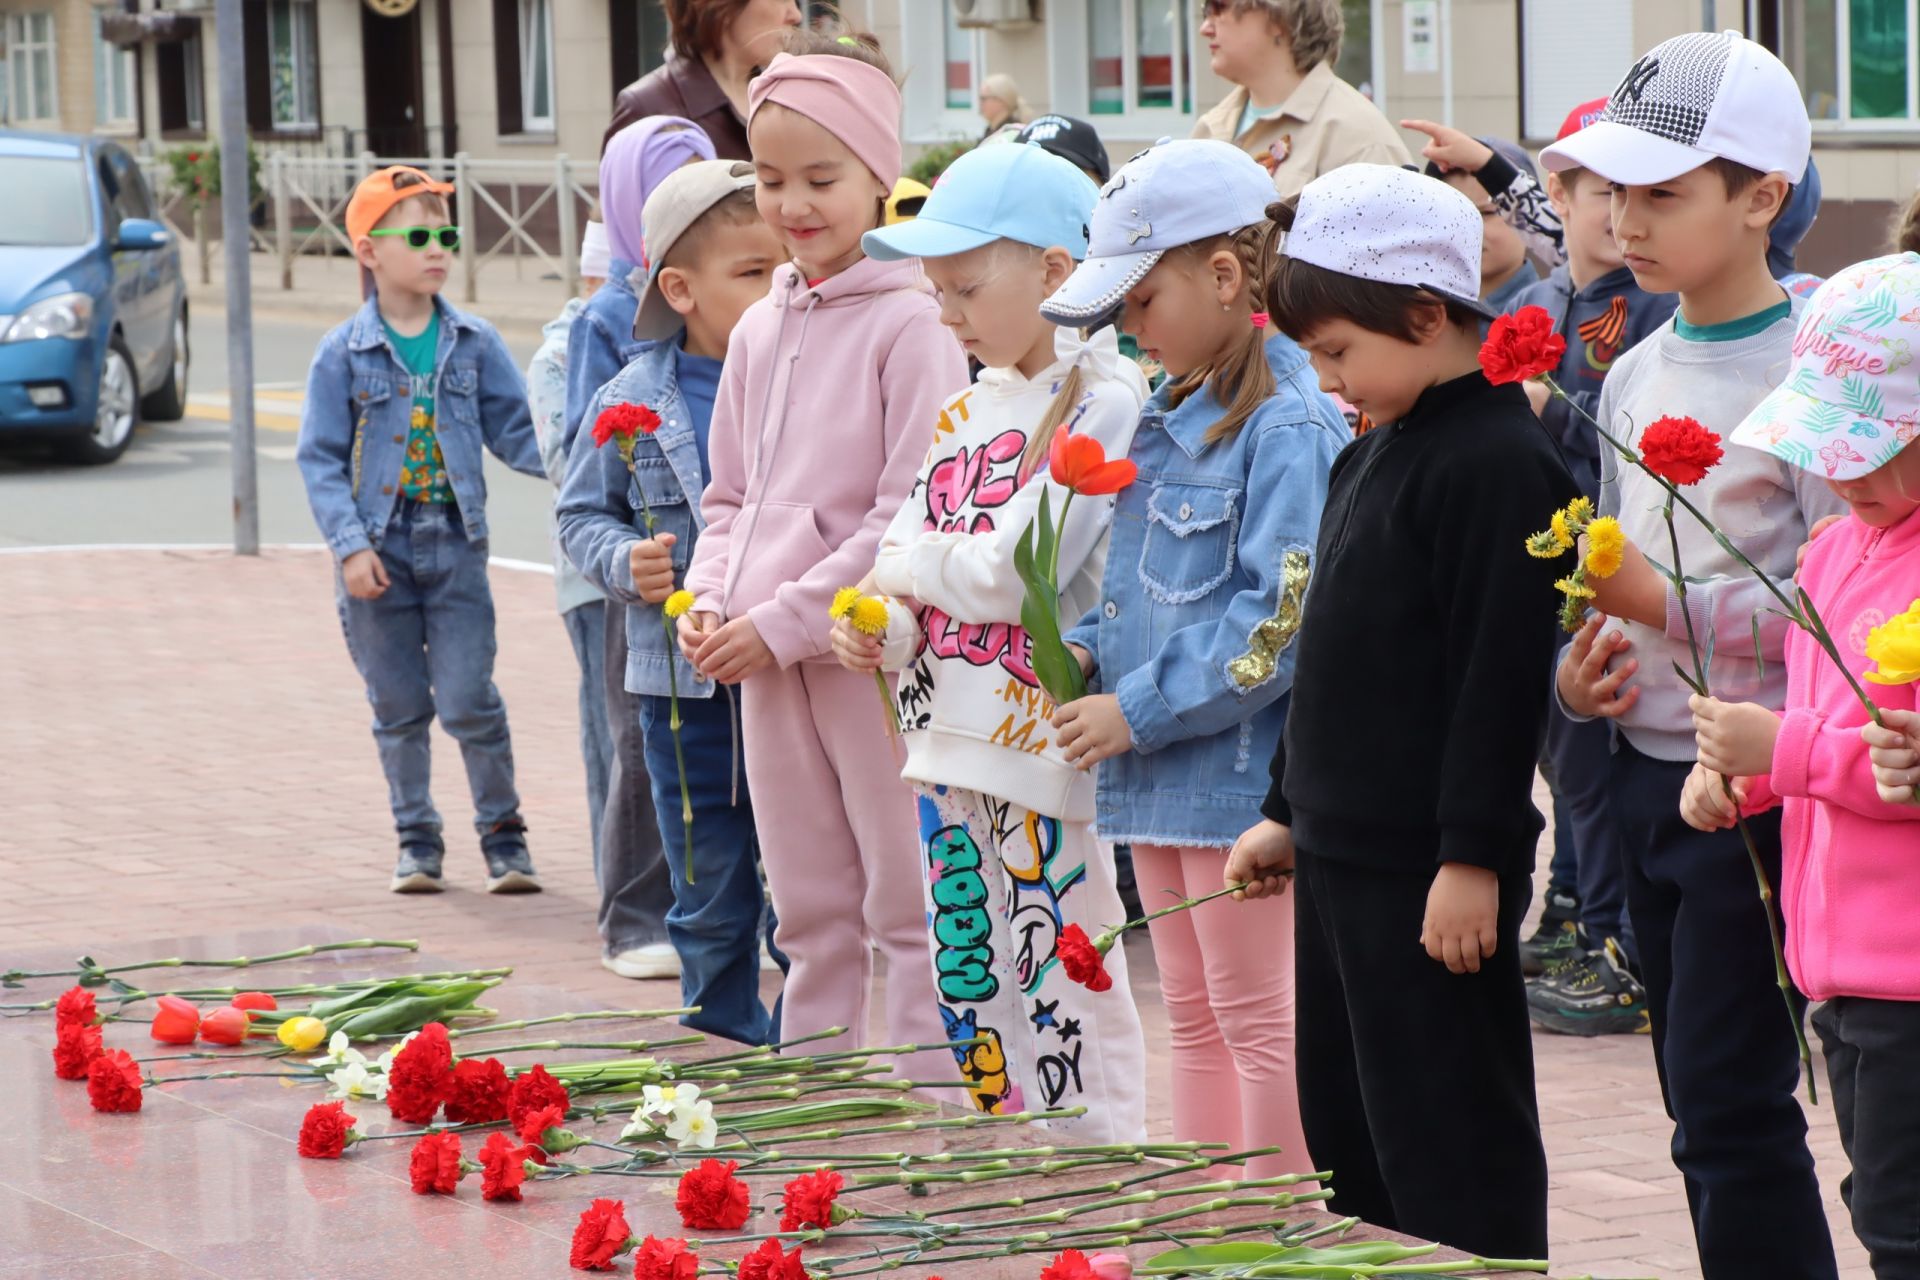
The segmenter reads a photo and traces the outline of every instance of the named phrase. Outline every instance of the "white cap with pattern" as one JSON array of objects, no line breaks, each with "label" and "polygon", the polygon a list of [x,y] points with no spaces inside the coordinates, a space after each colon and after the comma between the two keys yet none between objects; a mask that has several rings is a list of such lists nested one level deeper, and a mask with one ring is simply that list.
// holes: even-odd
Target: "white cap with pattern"
[{"label": "white cap with pattern", "polygon": [[1280,246],[1282,256],[1341,274],[1380,283],[1414,287],[1453,302],[1489,319],[1496,313],[1479,301],[1483,215],[1456,187],[1413,170],[1389,165],[1354,163],[1327,172],[1307,183],[1298,197],[1293,225]]}]

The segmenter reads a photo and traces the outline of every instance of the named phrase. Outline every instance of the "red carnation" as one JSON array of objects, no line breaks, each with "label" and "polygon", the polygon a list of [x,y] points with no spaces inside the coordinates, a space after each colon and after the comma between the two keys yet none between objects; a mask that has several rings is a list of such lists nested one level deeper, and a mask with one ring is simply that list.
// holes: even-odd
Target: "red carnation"
[{"label": "red carnation", "polygon": [[391,1115],[404,1122],[420,1124],[430,1123],[452,1084],[452,1052],[445,1025],[436,1022],[427,1024],[396,1053],[388,1073],[389,1089],[387,1099]]},{"label": "red carnation", "polygon": [[535,1111],[523,1113],[514,1128],[522,1140],[531,1145],[544,1146],[542,1139],[548,1130],[564,1127],[567,1109],[559,1105],[551,1105]]},{"label": "red carnation", "polygon": [[76,986],[61,995],[55,1005],[56,1028],[63,1028],[72,1025],[94,1025],[99,1019],[95,999],[92,993],[84,988]]},{"label": "red carnation", "polygon": [[784,1253],[777,1239],[767,1239],[752,1253],[743,1258],[739,1265],[736,1280],[811,1280],[801,1260],[801,1249],[797,1245],[791,1254]]},{"label": "red carnation", "polygon": [[613,1260],[633,1246],[634,1242],[620,1200],[597,1199],[581,1214],[572,1239],[569,1265],[578,1270],[613,1270]]},{"label": "red carnation", "polygon": [[59,1079],[74,1081],[87,1079],[91,1063],[103,1053],[102,1034],[98,1026],[83,1023],[58,1026],[56,1044],[52,1052],[56,1075]]},{"label": "red carnation", "polygon": [[511,1084],[502,1065],[494,1058],[482,1060],[468,1059],[455,1064],[444,1103],[446,1119],[454,1124],[487,1123],[508,1118]]},{"label": "red carnation", "polygon": [[462,1173],[461,1145],[459,1135],[441,1132],[426,1135],[418,1140],[411,1152],[409,1167],[412,1190],[417,1194],[454,1194]]},{"label": "red carnation", "polygon": [[1076,924],[1069,924],[1061,932],[1056,943],[1056,953],[1070,980],[1096,992],[1103,992],[1112,988],[1112,979],[1105,969],[1103,953],[1090,941],[1082,928]]},{"label": "red carnation", "polygon": [[1640,462],[1651,473],[1677,487],[1685,487],[1698,483],[1723,456],[1719,435],[1707,429],[1692,417],[1668,417],[1658,418],[1647,427],[1639,442]]},{"label": "red carnation", "polygon": [[1527,380],[1550,372],[1559,366],[1566,349],[1565,339],[1554,331],[1553,319],[1543,307],[1527,305],[1514,314],[1500,317],[1493,321],[1488,336],[1479,353],[1479,361],[1488,381],[1496,385]]},{"label": "red carnation", "polygon": [[1040,1280],[1096,1280],[1095,1273],[1085,1255],[1078,1250],[1067,1249],[1055,1257],[1051,1264],[1041,1273]]},{"label": "red carnation", "polygon": [[829,1169],[798,1176],[785,1186],[781,1232],[793,1232],[809,1227],[825,1230],[846,1218],[847,1210],[839,1210],[837,1218],[835,1199],[845,1184],[840,1174]]},{"label": "red carnation", "polygon": [[697,1256],[687,1252],[685,1240],[673,1238],[663,1240],[649,1235],[639,1245],[636,1256],[635,1280],[695,1280],[699,1273],[700,1261]]},{"label": "red carnation", "polygon": [[303,1119],[298,1138],[297,1150],[300,1157],[314,1159],[340,1159],[346,1147],[359,1138],[352,1128],[357,1119],[345,1113],[345,1103],[340,1101],[313,1104]]},{"label": "red carnation", "polygon": [[751,1196],[746,1184],[733,1176],[738,1167],[737,1162],[706,1159],[687,1171],[679,1182],[676,1203],[683,1225],[691,1229],[738,1231],[751,1215]]},{"label": "red carnation", "polygon": [[602,447],[616,436],[630,442],[636,434],[653,434],[661,424],[659,416],[646,404],[622,404],[612,405],[601,412],[595,420],[593,435],[596,447]]},{"label": "red carnation", "polygon": [[558,1104],[564,1109],[570,1107],[570,1099],[565,1086],[553,1078],[541,1064],[535,1064],[529,1071],[514,1078],[509,1092],[508,1117],[517,1133],[521,1128],[522,1119],[527,1113]]},{"label": "red carnation", "polygon": [[89,1100],[96,1110],[104,1112],[136,1112],[141,1109],[143,1093],[141,1073],[137,1065],[125,1050],[105,1051],[90,1063],[87,1074]]},{"label": "red carnation", "polygon": [[490,1201],[518,1201],[522,1199],[521,1186],[526,1176],[523,1152],[506,1133],[496,1132],[489,1135],[480,1152],[483,1199]]}]

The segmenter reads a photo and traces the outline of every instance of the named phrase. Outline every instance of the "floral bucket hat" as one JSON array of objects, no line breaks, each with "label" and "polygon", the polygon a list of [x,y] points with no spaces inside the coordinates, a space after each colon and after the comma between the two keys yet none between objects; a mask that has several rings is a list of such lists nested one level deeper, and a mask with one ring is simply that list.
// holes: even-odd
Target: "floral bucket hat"
[{"label": "floral bucket hat", "polygon": [[1785,380],[1760,403],[1731,435],[1733,442],[1767,451],[1796,467],[1837,480],[1854,480],[1881,468],[1920,434],[1920,368],[1915,362],[1920,345],[1920,254],[1902,253],[1872,259],[1846,268],[1823,283],[1808,301],[1794,338],[1792,360]]}]

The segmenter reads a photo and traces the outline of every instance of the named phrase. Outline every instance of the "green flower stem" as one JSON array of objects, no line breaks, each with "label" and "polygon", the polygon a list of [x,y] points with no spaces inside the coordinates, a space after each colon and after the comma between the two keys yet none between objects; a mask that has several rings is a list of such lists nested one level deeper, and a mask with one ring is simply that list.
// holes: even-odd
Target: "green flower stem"
[{"label": "green flower stem", "polygon": [[258,957],[241,957],[217,960],[190,960],[177,957],[113,966],[99,966],[86,957],[78,962],[81,968],[44,971],[9,970],[0,975],[0,983],[12,984],[25,979],[56,977],[78,977],[82,986],[104,985],[111,975],[151,969],[174,968],[216,968],[239,969],[269,963],[306,958],[324,952],[382,948],[418,951],[418,940],[359,940],[309,945]]},{"label": "green flower stem", "polygon": [[[839,1141],[847,1138],[954,1129],[968,1129],[1005,1125],[1023,1125],[1046,1120],[1075,1118],[1086,1113],[1084,1105],[1071,1108],[1000,1115],[979,1114],[945,1119],[901,1121],[889,1124],[849,1128],[831,1127],[804,1133],[787,1135],[786,1141]],[[752,1145],[743,1141],[715,1147],[715,1154],[754,1149]]]},{"label": "green flower stem", "polygon": [[[1037,1196],[1013,1197],[997,1201],[980,1201],[954,1206],[943,1206],[940,1211],[945,1215],[999,1209],[1016,1209],[1086,1194],[1121,1194],[1129,1188],[1168,1177],[1205,1170],[1221,1163],[1243,1163],[1245,1159],[1279,1153],[1279,1147],[1268,1147],[1238,1154],[1229,1160],[1203,1159],[1165,1166],[1131,1178],[1113,1181],[1095,1186]],[[1316,1179],[1325,1180],[1329,1175],[1286,1175],[1282,1178],[1232,1184],[1238,1187],[1295,1185]]]},{"label": "green flower stem", "polygon": [[160,1077],[149,1074],[143,1082],[143,1087],[147,1087],[193,1081],[245,1078],[281,1078],[311,1081],[316,1078],[312,1072],[256,1071],[223,1071],[210,1073],[201,1073]]},{"label": "green flower stem", "polygon": [[1106,930],[1093,941],[1096,948],[1104,955],[1125,932],[1147,925],[1153,920],[1190,910],[1198,906],[1240,891],[1245,886],[1236,884],[1196,898],[1184,899],[1172,905],[1150,913],[1137,920],[1129,921],[1119,926]]},{"label": "green flower stem", "polygon": [[[656,1048],[675,1047],[701,1043],[705,1037],[695,1035],[654,1041],[579,1042],[556,1040],[539,1041],[487,1048],[484,1052],[489,1056],[521,1052],[536,1052],[570,1050],[590,1050],[607,1049],[643,1052]],[[477,1057],[480,1051],[473,1053],[462,1057]]]},{"label": "green flower stem", "polygon": [[244,1058],[279,1057],[286,1056],[292,1052],[284,1046],[276,1044],[271,1047],[255,1049],[199,1050],[133,1058],[134,1063],[143,1064],[161,1062],[199,1060],[230,1060]]},{"label": "green flower stem", "polygon": [[581,1021],[619,1019],[644,1020],[684,1017],[700,1011],[698,1006],[684,1008],[653,1010],[616,1010],[563,1013],[535,1018],[496,1023],[483,1026],[450,1031],[449,1037],[454,1039],[528,1028],[545,1025]]},{"label": "green flower stem", "polygon": [[847,1027],[831,1027],[813,1034],[703,1060],[708,1065],[738,1061],[744,1059],[760,1058],[775,1055],[781,1050],[803,1044],[836,1038],[847,1033]]},{"label": "green flower stem", "polygon": [[[165,990],[129,989],[102,995],[101,1003],[120,1007],[143,1000],[169,995],[196,1001],[230,998],[246,992],[256,992],[279,997],[294,997],[336,995],[380,986],[391,979],[371,979],[322,984],[304,984],[282,987],[240,987],[184,988]],[[406,979],[412,982],[423,982],[510,975],[514,971],[510,968],[418,975]],[[58,997],[31,1003],[0,1004],[0,1011],[22,1013],[52,1010]],[[297,1010],[271,1011],[291,1016]],[[118,1018],[117,1012],[108,1014],[108,1018]]]}]

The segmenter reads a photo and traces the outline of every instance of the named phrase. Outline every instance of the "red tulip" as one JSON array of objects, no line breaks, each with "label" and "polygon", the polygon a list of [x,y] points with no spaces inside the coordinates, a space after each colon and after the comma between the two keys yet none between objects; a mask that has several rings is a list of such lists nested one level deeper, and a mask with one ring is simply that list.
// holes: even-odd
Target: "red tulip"
[{"label": "red tulip", "polygon": [[202,1038],[212,1044],[233,1046],[241,1044],[247,1037],[251,1016],[246,1010],[229,1006],[218,1009],[210,1013],[201,1021],[199,1029]]},{"label": "red tulip", "polygon": [[1137,474],[1137,466],[1130,460],[1107,461],[1101,442],[1091,437],[1071,434],[1063,425],[1056,432],[1050,450],[1051,477],[1055,482],[1079,494],[1092,496],[1116,493],[1133,482]]},{"label": "red tulip", "polygon": [[182,1045],[193,1043],[197,1037],[201,1020],[199,1012],[193,1004],[178,997],[163,995],[156,1000],[159,1006],[152,1023],[151,1034],[153,1039],[162,1043]]},{"label": "red tulip", "polygon": [[262,992],[243,992],[232,999],[231,1006],[249,1012],[249,1021],[254,1020],[254,1011],[277,1011],[278,1003],[272,995]]}]

